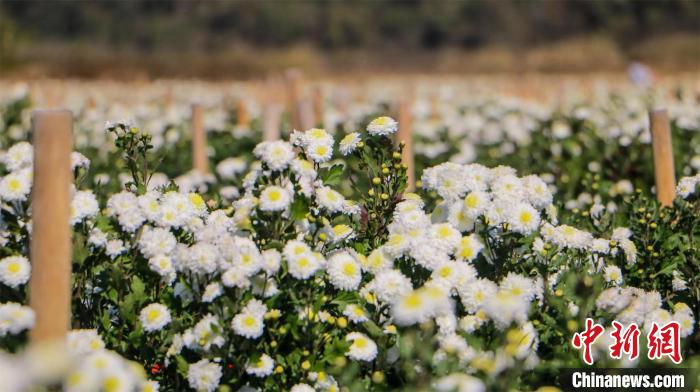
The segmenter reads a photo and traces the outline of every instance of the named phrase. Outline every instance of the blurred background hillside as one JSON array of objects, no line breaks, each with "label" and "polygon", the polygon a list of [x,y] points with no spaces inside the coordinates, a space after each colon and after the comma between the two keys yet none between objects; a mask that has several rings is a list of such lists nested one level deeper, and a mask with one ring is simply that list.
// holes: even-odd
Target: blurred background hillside
[{"label": "blurred background hillside", "polygon": [[368,73],[480,73],[621,71],[632,61],[642,61],[663,72],[696,71],[700,66],[700,0],[640,1],[617,0],[601,1],[511,0],[485,1],[211,1],[173,0],[149,1],[4,1],[0,2],[0,78],[59,77],[145,79],[161,77],[252,78],[293,66],[315,76],[338,76]]}]

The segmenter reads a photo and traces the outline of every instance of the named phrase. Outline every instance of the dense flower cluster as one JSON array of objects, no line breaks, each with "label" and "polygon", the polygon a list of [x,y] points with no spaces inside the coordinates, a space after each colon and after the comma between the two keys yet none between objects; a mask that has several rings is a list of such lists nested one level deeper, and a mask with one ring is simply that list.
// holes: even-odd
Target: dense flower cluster
[{"label": "dense flower cluster", "polygon": [[[415,192],[406,191],[407,171],[401,160],[403,147],[392,140],[400,125],[392,117],[365,118],[373,109],[363,108],[340,126],[292,131],[288,139],[258,143],[246,156],[217,158],[214,174],[160,172],[153,152],[177,148],[184,109],[144,122],[151,134],[128,122],[108,123],[107,130],[117,149],[107,158],[120,164],[106,167],[98,154],[73,154],[75,185],[70,222],[74,232],[74,328],[67,340],[70,354],[82,357],[60,376],[65,390],[181,390],[214,391],[223,386],[237,390],[333,391],[345,387],[357,389],[522,390],[556,382],[553,372],[582,363],[569,338],[589,316],[606,325],[613,320],[638,324],[645,332],[653,321],[677,321],[681,326],[683,351],[691,357],[699,352],[695,325],[700,303],[697,260],[698,175],[680,178],[673,207],[663,208],[643,196],[627,178],[618,178],[601,188],[603,169],[597,160],[587,167],[590,178],[562,169],[563,156],[577,157],[595,136],[626,147],[648,142],[637,102],[605,111],[606,102],[572,107],[561,113],[515,103],[499,104],[476,100],[450,106],[439,102],[429,111],[421,99],[415,104],[418,161],[427,157]],[[31,229],[32,145],[20,141],[2,153],[0,244],[0,347],[17,352],[34,323],[34,312],[25,306],[31,270],[27,252]],[[482,145],[493,158],[504,158],[520,149],[531,149],[551,163],[540,175],[530,174],[542,167],[476,164]],[[613,361],[604,354],[612,336],[607,336],[596,345],[596,360],[607,366],[650,365],[645,359]],[[673,108],[676,127],[696,128],[694,112]],[[207,128],[226,130],[230,119],[211,108]],[[113,350],[148,369],[151,381],[108,350]],[[220,137],[251,138],[252,130],[238,125]],[[0,372],[17,367],[16,359],[1,357]],[[78,133],[78,146],[105,143],[86,140]],[[12,375],[6,379],[24,386],[28,380]],[[111,185],[83,190],[85,183]],[[553,141],[544,147],[536,145],[545,136]],[[213,142],[211,157],[222,157]],[[367,124],[365,131],[354,131],[360,122]]]}]

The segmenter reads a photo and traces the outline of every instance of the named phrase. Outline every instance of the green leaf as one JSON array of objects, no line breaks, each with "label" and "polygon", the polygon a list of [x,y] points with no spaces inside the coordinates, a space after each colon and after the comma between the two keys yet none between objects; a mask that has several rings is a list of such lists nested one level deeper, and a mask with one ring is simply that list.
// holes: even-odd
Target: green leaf
[{"label": "green leaf", "polygon": [[302,197],[296,197],[293,202],[291,206],[291,216],[293,220],[303,220],[309,211],[309,207],[308,203],[306,199]]},{"label": "green leaf", "polygon": [[176,356],[177,367],[177,371],[182,377],[187,378],[189,368],[189,364],[181,355],[177,355],[179,356]]},{"label": "green leaf", "polygon": [[336,185],[340,184],[342,178],[342,174],[344,170],[344,165],[340,164],[336,164],[326,170],[321,172],[320,174],[324,184],[329,186],[332,185]]}]

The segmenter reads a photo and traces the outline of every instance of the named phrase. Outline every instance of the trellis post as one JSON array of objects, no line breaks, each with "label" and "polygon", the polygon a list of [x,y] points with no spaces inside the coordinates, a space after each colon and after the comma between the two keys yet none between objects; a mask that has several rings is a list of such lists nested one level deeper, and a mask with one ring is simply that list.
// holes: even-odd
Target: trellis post
[{"label": "trellis post", "polygon": [[407,169],[407,191],[412,192],[415,188],[415,174],[413,150],[413,144],[411,107],[412,107],[410,99],[403,99],[399,102],[398,109],[398,124],[397,141],[404,144],[402,152],[402,163],[406,165]]},{"label": "trellis post", "polygon": [[672,205],[675,197],[675,176],[670,125],[666,109],[654,109],[649,114],[650,130],[651,130],[656,192],[657,200],[664,206]]},{"label": "trellis post", "polygon": [[209,171],[208,164],[206,135],[204,125],[204,119],[203,108],[201,104],[192,104],[192,111],[191,119],[192,125],[192,159],[193,169],[205,175]]},{"label": "trellis post", "polygon": [[67,110],[42,110],[34,112],[32,118],[34,151],[33,186],[31,199],[32,209],[32,232],[30,244],[30,254],[32,269],[29,287],[30,304],[36,315],[35,325],[30,334],[31,342],[36,343],[51,341],[63,341],[70,327],[71,301],[71,228],[69,223],[71,198],[70,187],[72,180],[71,162],[72,140],[72,113]]}]

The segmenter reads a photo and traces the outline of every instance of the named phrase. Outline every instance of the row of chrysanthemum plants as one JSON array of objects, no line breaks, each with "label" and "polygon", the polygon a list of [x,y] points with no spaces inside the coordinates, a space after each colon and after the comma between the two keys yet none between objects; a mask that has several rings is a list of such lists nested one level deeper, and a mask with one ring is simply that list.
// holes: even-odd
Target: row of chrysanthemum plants
[{"label": "row of chrysanthemum plants", "polygon": [[[104,346],[138,363],[148,371],[148,385],[102,360],[77,368],[63,381],[67,390],[195,389],[328,390],[404,389],[479,390],[533,389],[556,384],[560,369],[583,366],[582,354],[570,344],[573,333],[584,328],[587,317],[608,326],[612,320],[637,324],[646,331],[656,322],[675,320],[680,324],[685,361],[697,361],[698,339],[694,333],[698,304],[698,176],[680,180],[674,205],[664,208],[642,197],[629,199],[629,217],[604,209],[590,215],[563,213],[548,184],[536,174],[520,177],[514,168],[443,163],[422,172],[420,193],[407,193],[407,167],[402,162],[402,145],[392,141],[398,123],[389,117],[373,119],[365,132],[350,133],[338,143],[322,128],[292,133],[289,141],[262,142],[253,150],[257,160],[244,177],[233,204],[213,194],[184,191],[175,184],[151,185],[158,158],[151,155],[151,135],[130,124],[117,123],[107,126],[129,175],[123,190],[112,195],[79,188],[90,161],[75,152],[72,157],[76,188],[71,191],[70,222],[72,229],[72,328],[67,340],[75,353],[103,353]],[[26,306],[31,265],[27,258],[31,233],[32,145],[23,142],[10,148],[3,157],[6,173],[0,181],[0,198],[3,204],[0,331],[3,348],[19,351],[34,323],[34,312]],[[608,334],[596,344],[594,356],[600,366],[674,366],[670,360],[613,360],[607,357]],[[349,199],[333,188],[349,184],[356,196]]]}]

